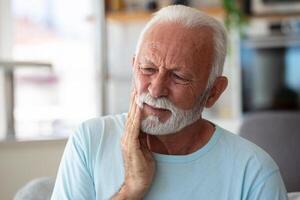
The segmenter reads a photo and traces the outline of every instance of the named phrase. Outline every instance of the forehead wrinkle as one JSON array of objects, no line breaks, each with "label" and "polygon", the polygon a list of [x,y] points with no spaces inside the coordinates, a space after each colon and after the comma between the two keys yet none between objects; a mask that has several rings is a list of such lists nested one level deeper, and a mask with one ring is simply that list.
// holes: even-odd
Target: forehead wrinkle
[{"label": "forehead wrinkle", "polygon": [[[188,29],[190,28],[183,27],[179,32],[175,31],[171,36],[166,38],[166,35],[161,33],[162,29],[154,25],[146,34],[144,42],[144,55],[146,54],[148,59],[158,66],[164,66],[165,68],[178,69],[184,69],[187,71],[191,71],[195,80],[200,80],[204,78],[196,72],[197,70],[200,74],[199,69],[205,67],[205,68],[211,65],[212,61],[211,51],[207,51],[207,49],[211,49],[210,42],[206,41],[211,41],[212,35],[210,34],[212,30],[208,27],[194,28]],[[177,38],[175,44],[173,41],[176,34]],[[161,48],[165,49],[162,53]],[[153,42],[154,38],[159,40],[154,41]],[[196,77],[195,72],[197,75]]]},{"label": "forehead wrinkle", "polygon": [[[208,66],[204,66],[206,67],[211,65],[212,61],[211,50],[211,39],[208,43],[205,36],[203,40],[203,36],[202,35],[201,39],[193,37],[189,38],[184,37],[180,37],[178,41],[179,44],[183,44],[188,39],[190,43],[185,43],[189,45],[182,45],[180,50],[176,50],[176,44],[171,44],[170,48],[174,48],[170,51],[166,51],[167,55],[166,58],[169,60],[165,61],[170,65],[187,66],[193,65],[194,66],[190,66],[196,69],[203,65],[204,63]],[[178,62],[178,58],[183,58],[183,59]],[[212,36],[208,35],[208,37]]]},{"label": "forehead wrinkle", "polygon": [[162,65],[162,63],[164,63],[163,59],[158,55],[160,54],[155,52],[160,52],[160,50],[159,49],[152,46],[150,49],[150,47],[143,51],[143,55],[142,53],[140,59],[142,62],[150,62],[158,67]]},{"label": "forehead wrinkle", "polygon": [[[155,52],[160,52],[160,50],[153,46],[151,46],[150,54],[143,55],[141,59],[144,62],[148,62],[151,64],[155,65],[156,67],[160,67],[168,71],[180,71],[188,74],[193,81],[199,81],[202,79],[198,79],[194,77],[194,73],[195,74],[191,68],[189,67],[190,65],[186,59],[185,59],[179,63],[176,61],[170,61],[166,60],[166,61],[158,54]],[[190,58],[188,59],[193,59],[193,56],[188,54],[188,55]],[[166,56],[166,58],[171,58],[168,56]],[[175,58],[177,56],[170,56]]]},{"label": "forehead wrinkle", "polygon": [[[162,32],[165,27],[159,28],[159,26],[167,24],[171,24],[167,23],[161,23],[163,24],[158,24],[152,27],[146,34],[144,40],[146,48],[151,49],[151,51],[157,53],[162,56],[165,60],[165,64],[166,66],[175,65],[179,66],[186,65],[186,61],[184,60],[188,59],[189,61],[193,60],[193,54],[192,56],[190,52],[189,54],[190,44],[188,48],[186,45],[182,46],[181,44],[185,44],[186,42],[185,41],[190,39],[185,36],[189,35],[190,29],[183,26],[183,25],[175,23],[170,23],[172,24],[170,25],[180,26],[180,32],[179,30],[175,30],[172,35],[166,36],[169,34],[162,34]],[[178,62],[177,58],[183,57],[182,56],[183,52],[187,58],[182,61]],[[164,48],[165,46],[165,48],[164,52],[160,52],[160,48]],[[153,41],[153,39],[157,40],[159,41]],[[161,60],[160,63],[164,63]],[[160,59],[155,58],[158,60]]]},{"label": "forehead wrinkle", "polygon": [[186,71],[192,71],[191,68],[191,61],[193,61],[193,56],[191,54],[185,53],[178,51],[174,52],[170,51],[167,51],[167,54],[166,59],[167,57],[166,63],[171,67],[174,69],[184,69]]}]

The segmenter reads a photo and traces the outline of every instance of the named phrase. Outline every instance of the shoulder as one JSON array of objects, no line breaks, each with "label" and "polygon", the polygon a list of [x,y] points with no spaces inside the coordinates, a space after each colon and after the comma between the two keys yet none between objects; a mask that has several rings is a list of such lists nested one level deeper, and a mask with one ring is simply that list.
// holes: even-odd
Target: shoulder
[{"label": "shoulder", "polygon": [[79,126],[79,128],[84,128],[88,130],[92,130],[102,128],[106,126],[114,127],[119,126],[123,126],[124,123],[126,119],[127,114],[123,113],[124,114],[110,115],[100,117],[92,118],[82,122]]},{"label": "shoulder", "polygon": [[112,148],[119,146],[120,139],[124,129],[124,125],[126,120],[127,114],[119,114],[117,115],[111,115],[102,117],[94,118],[84,121],[79,125],[75,131],[69,138],[65,151],[71,152],[71,155],[78,154],[87,167],[92,171],[95,162],[100,152],[103,153],[117,148]]},{"label": "shoulder", "polygon": [[117,131],[123,130],[125,122],[127,116],[124,112],[124,114],[112,115],[104,116],[102,117],[92,118],[82,122],[77,128],[75,132],[75,135],[77,135],[81,137],[101,137],[105,134],[109,134],[112,132],[119,132]]},{"label": "shoulder", "polygon": [[267,174],[269,173],[273,173],[274,171],[278,171],[278,167],[277,165],[268,153],[261,148],[255,144],[239,136],[219,127],[218,128],[221,133],[219,144],[228,154],[228,156],[239,160],[239,163],[246,165],[245,167],[250,167],[252,171],[256,171]]},{"label": "shoulder", "polygon": [[124,129],[124,125],[126,120],[127,114],[119,114],[117,115],[111,115],[100,117],[89,119],[81,123],[76,129],[74,133],[70,136],[69,140],[76,145],[80,146],[84,149],[88,149],[93,150],[98,149],[102,143],[106,140],[116,140],[121,137]]},{"label": "shoulder", "polygon": [[[118,138],[121,136],[126,118],[126,114],[122,114],[118,115],[113,115],[95,118],[87,120],[81,123],[70,137],[65,148],[59,169],[52,199],[59,199],[64,198],[61,196],[68,196],[72,199],[94,199],[95,180],[97,180],[99,168],[96,167],[99,162],[103,157],[103,155],[111,155],[106,153],[108,152],[117,151],[116,148],[109,148],[114,145],[118,145]],[[109,162],[108,156],[105,156],[105,163]]]},{"label": "shoulder", "polygon": [[272,190],[283,191],[283,195],[285,190],[284,187],[278,166],[268,153],[261,148],[255,144],[237,135],[218,127],[221,133],[220,135],[219,144],[226,155],[226,159],[233,163],[234,172],[236,177],[240,177],[243,182],[243,189],[246,194],[254,192],[258,188],[263,188],[263,186],[272,182]]}]

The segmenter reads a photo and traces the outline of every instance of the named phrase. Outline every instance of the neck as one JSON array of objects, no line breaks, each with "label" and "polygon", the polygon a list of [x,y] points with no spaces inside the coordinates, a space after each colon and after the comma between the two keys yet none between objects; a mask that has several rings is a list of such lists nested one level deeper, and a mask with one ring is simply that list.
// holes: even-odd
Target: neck
[{"label": "neck", "polygon": [[173,155],[186,155],[194,152],[203,147],[209,140],[213,134],[215,128],[213,124],[204,119],[200,119],[192,124],[186,127],[179,132],[167,135],[162,135],[158,136],[152,135],[147,134],[147,141],[149,149],[153,152],[162,154]]}]

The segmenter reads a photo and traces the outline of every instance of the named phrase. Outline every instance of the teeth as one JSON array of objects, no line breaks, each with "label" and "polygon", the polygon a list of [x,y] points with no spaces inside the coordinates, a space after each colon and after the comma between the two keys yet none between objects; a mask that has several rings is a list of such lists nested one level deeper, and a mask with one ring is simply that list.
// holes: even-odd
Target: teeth
[{"label": "teeth", "polygon": [[147,104],[156,109],[160,109],[162,108],[158,107],[155,105]]},{"label": "teeth", "polygon": [[163,106],[159,105],[158,106],[156,102],[148,102],[147,99],[143,99],[143,96],[137,96],[139,97],[135,99],[137,100],[135,100],[137,105],[138,105],[138,107],[142,108],[144,107],[144,103],[156,109],[158,109],[169,110]]},{"label": "teeth", "polygon": [[166,110],[168,110],[162,107],[156,107],[158,106],[147,104],[149,105],[155,109]]}]

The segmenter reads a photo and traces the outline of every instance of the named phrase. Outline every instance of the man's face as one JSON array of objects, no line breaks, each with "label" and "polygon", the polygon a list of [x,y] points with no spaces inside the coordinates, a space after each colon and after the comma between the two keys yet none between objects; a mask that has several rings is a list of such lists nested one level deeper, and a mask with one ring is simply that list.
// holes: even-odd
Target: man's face
[{"label": "man's face", "polygon": [[[212,31],[208,28],[198,28],[188,29],[177,23],[163,23],[153,26],[145,35],[139,53],[135,59],[134,64],[134,71],[135,87],[139,96],[148,92],[153,99],[164,99],[169,102],[179,111],[192,113],[196,110],[201,110],[199,103],[204,92],[205,92],[213,58],[213,45]],[[167,120],[172,119],[172,111],[168,108],[162,109],[152,104],[143,103],[143,118],[156,118],[156,121],[163,124],[170,122]],[[174,119],[172,122],[178,123]],[[199,113],[197,117],[199,120]],[[175,132],[179,130],[172,130]]]}]

